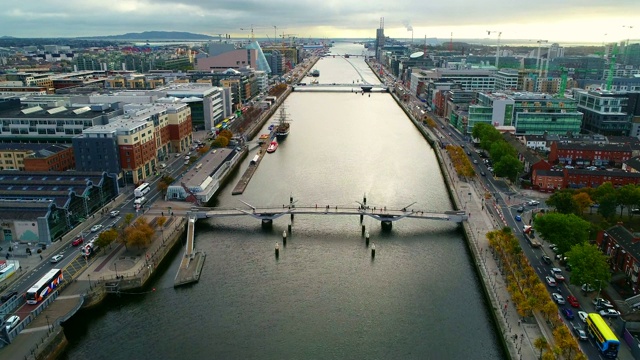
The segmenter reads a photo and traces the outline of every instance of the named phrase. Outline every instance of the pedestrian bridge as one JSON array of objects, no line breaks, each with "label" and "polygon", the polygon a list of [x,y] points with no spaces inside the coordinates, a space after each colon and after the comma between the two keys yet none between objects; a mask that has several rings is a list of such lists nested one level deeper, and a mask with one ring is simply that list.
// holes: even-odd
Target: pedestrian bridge
[{"label": "pedestrian bridge", "polygon": [[330,206],[329,205],[321,206],[316,205],[310,206],[290,205],[262,207],[256,207],[250,206],[250,209],[230,208],[214,208],[194,207],[189,211],[189,215],[198,219],[207,218],[214,218],[234,216],[248,216],[260,220],[265,224],[270,224],[275,219],[285,216],[290,216],[292,220],[295,215],[343,216],[359,216],[361,223],[365,216],[369,217],[381,222],[383,226],[390,227],[392,222],[407,218],[413,219],[447,221],[459,223],[468,219],[468,216],[465,211],[453,211],[437,212],[412,210],[407,208],[397,209],[391,209],[366,206],[352,207]]},{"label": "pedestrian bridge", "polygon": [[344,83],[346,84],[332,83],[328,84],[318,83],[312,83],[308,84],[300,83],[292,86],[292,91],[319,92],[388,92],[388,86],[382,84]]}]

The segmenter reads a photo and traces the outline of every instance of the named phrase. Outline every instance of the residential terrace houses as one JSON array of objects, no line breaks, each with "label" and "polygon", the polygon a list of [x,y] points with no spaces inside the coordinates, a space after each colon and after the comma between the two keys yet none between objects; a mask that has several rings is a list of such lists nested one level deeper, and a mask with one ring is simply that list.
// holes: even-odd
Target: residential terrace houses
[{"label": "residential terrace houses", "polygon": [[626,161],[633,157],[633,150],[631,144],[595,144],[577,143],[553,142],[549,154],[549,162],[556,164],[560,163],[570,165],[620,166]]},{"label": "residential terrace houses", "polygon": [[612,271],[625,273],[635,295],[640,292],[640,283],[638,275],[640,271],[640,234],[633,233],[619,224],[604,231],[600,231],[597,235],[596,242],[601,251],[609,257],[609,264]]}]

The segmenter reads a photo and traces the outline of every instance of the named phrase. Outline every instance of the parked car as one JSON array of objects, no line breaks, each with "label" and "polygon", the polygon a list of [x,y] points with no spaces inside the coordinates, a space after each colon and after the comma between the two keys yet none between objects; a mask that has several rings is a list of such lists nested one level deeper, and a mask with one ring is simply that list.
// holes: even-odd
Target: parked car
[{"label": "parked car", "polygon": [[103,225],[99,224],[92,226],[91,228],[91,232],[97,232],[102,229]]},{"label": "parked car", "polygon": [[560,281],[564,281],[565,279],[562,273],[562,270],[558,268],[553,268],[551,269],[551,273],[555,278],[556,280]]},{"label": "parked car", "polygon": [[547,276],[545,277],[547,284],[551,287],[555,287],[557,284],[554,278],[549,276]]},{"label": "parked car", "polygon": [[594,298],[592,301],[593,305],[596,306],[600,306],[602,305],[607,306],[613,308],[613,305],[607,300],[603,298]]},{"label": "parked car", "polygon": [[77,246],[83,243],[84,239],[81,235],[80,237],[78,237],[72,241],[72,246]]},{"label": "parked car", "polygon": [[476,159],[474,159],[473,162],[474,164],[478,164],[478,160]]},{"label": "parked car", "polygon": [[531,200],[527,203],[530,206],[534,206],[539,205],[539,201]]},{"label": "parked car", "polygon": [[564,317],[569,320],[573,320],[574,318],[574,314],[572,310],[568,308],[562,308],[561,311]]},{"label": "parked car", "polygon": [[563,296],[561,294],[557,293],[552,293],[552,297],[555,302],[559,305],[563,305],[565,304],[565,300]]},{"label": "parked car", "polygon": [[579,302],[575,296],[571,295],[568,295],[566,299],[569,304],[573,307],[575,308],[579,308],[580,306]]},{"label": "parked car", "polygon": [[587,283],[583,284],[581,288],[583,292],[592,292],[596,290],[589,284],[585,284]]},{"label": "parked car", "polygon": [[110,217],[113,218],[117,217],[119,215],[120,211],[116,210],[114,210],[110,212]]},{"label": "parked car", "polygon": [[552,263],[552,259],[550,257],[546,255],[542,255],[541,260],[545,263],[549,265],[553,264]]},{"label": "parked car", "polygon": [[483,171],[480,172],[481,176],[486,176],[486,173]]},{"label": "parked car", "polygon": [[64,256],[61,254],[56,254],[58,255],[54,255],[50,260],[51,263],[58,263]]},{"label": "parked car", "polygon": [[586,333],[579,324],[573,324],[572,322],[572,326],[574,333],[575,333],[579,340],[584,341],[588,340]]},{"label": "parked car", "polygon": [[6,329],[8,331],[10,331],[18,325],[20,321],[20,317],[16,315],[13,315],[7,319],[5,323]]},{"label": "parked car", "polygon": [[5,294],[0,297],[0,302],[4,303],[8,301],[15,296],[19,295],[17,291],[12,291]]},{"label": "parked car", "polygon": [[602,309],[604,310],[600,310],[599,313],[602,317],[618,317],[620,314],[620,312],[616,310],[612,309]]},{"label": "parked car", "polygon": [[520,206],[522,207],[518,207],[516,211],[519,213],[523,213],[524,211],[524,207]]},{"label": "parked car", "polygon": [[588,316],[588,313],[583,311],[578,311],[578,316],[583,323],[586,323],[586,320]]}]

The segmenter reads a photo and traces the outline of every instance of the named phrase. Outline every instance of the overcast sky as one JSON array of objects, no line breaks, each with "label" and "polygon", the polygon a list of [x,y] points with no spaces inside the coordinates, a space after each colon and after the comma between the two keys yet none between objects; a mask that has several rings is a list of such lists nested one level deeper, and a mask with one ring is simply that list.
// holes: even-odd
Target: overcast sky
[{"label": "overcast sky", "polygon": [[385,35],[396,38],[412,38],[419,39],[435,37],[448,40],[453,32],[453,38],[497,38],[497,32],[488,36],[487,29],[502,32],[502,39],[517,39],[548,40],[552,42],[591,42],[598,43],[640,38],[640,0],[442,0],[438,1],[416,0],[142,0],[56,0],[16,1],[4,0],[3,9],[0,13],[0,35],[23,37],[65,37],[111,35],[152,30],[185,31],[215,36],[219,33],[230,34],[234,37],[247,37],[252,24],[256,37],[273,37],[275,24],[279,37],[283,32],[301,38],[313,37],[342,38],[373,38],[380,22],[380,17],[384,17]]}]

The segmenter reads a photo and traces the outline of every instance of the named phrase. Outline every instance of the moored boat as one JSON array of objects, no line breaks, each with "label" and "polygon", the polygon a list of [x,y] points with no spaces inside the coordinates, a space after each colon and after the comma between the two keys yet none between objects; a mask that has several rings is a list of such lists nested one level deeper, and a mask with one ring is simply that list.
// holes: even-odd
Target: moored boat
[{"label": "moored boat", "polygon": [[267,148],[267,153],[272,153],[276,151],[278,147],[278,145],[277,141],[272,141]]},{"label": "moored boat", "polygon": [[284,105],[280,107],[280,117],[279,117],[277,126],[275,128],[275,133],[276,137],[278,140],[282,140],[286,138],[289,133],[290,129],[290,125],[289,120],[286,113]]},{"label": "moored boat", "polygon": [[320,74],[319,70],[315,69],[311,72],[311,75],[314,77],[319,77],[320,75]]}]

